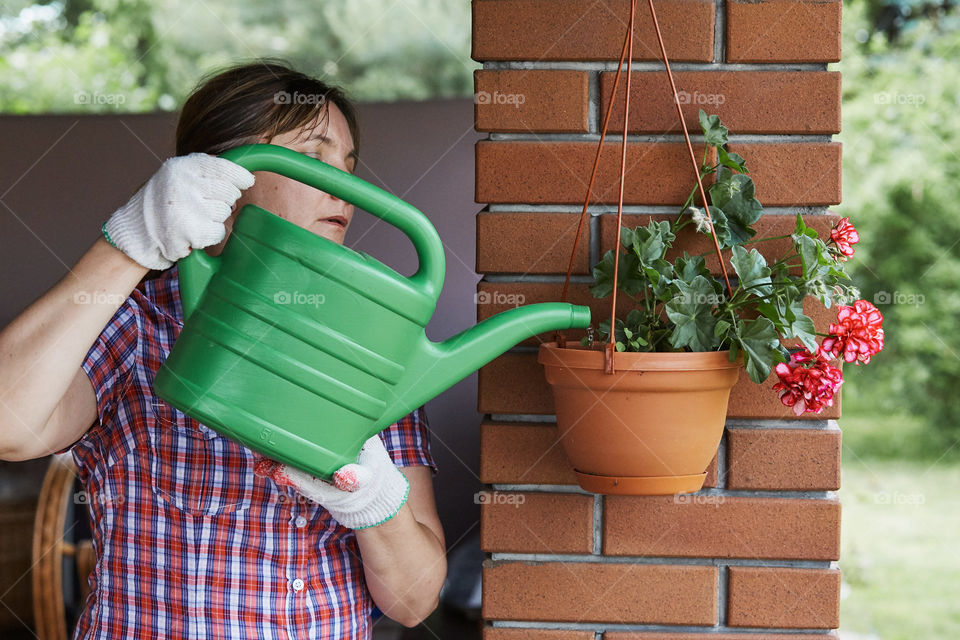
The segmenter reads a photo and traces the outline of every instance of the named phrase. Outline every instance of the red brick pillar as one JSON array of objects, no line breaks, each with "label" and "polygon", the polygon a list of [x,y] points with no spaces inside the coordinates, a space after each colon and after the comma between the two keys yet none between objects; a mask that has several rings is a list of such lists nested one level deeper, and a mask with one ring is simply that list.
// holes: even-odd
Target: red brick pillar
[{"label": "red brick pillar", "polygon": [[[688,497],[597,496],[580,490],[556,436],[551,395],[535,353],[545,334],[517,346],[479,371],[479,411],[487,414],[482,429],[481,480],[487,484],[482,514],[484,640],[607,640],[823,638],[838,626],[840,507],[835,493],[840,481],[839,399],[821,414],[796,419],[769,387],[753,385],[744,374],[732,393],[726,430],[703,491]],[[485,65],[475,73],[476,129],[490,134],[476,144],[476,201],[488,205],[477,217],[478,321],[516,304],[558,300],[629,16],[626,0],[473,0],[473,58]],[[840,145],[831,138],[840,128],[840,76],[826,65],[840,58],[840,0],[656,0],[656,8],[691,132],[698,134],[697,108],[718,114],[732,132],[730,148],[745,156],[766,214],[757,229],[760,236],[791,233],[797,210],[823,235],[836,220],[827,207],[840,202]],[[646,2],[638,3],[625,195],[626,225],[634,226],[653,216],[675,215],[693,182]],[[576,259],[570,300],[593,306],[595,323],[607,314],[607,301],[597,305],[587,290],[590,266],[614,241],[625,81],[621,83],[591,203],[589,228]],[[836,314],[812,302],[806,306],[821,332]],[[758,248],[769,256],[786,251],[787,244],[772,242]],[[685,249],[703,251],[709,246],[687,235]]]}]

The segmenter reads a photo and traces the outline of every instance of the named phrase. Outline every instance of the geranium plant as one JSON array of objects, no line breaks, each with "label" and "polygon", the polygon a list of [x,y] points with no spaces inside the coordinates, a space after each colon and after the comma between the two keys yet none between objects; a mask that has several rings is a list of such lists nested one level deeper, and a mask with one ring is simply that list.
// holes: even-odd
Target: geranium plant
[{"label": "geranium plant", "polygon": [[[798,214],[792,235],[757,238],[754,226],[764,213],[744,158],[725,149],[729,132],[716,115],[708,115],[701,109],[698,116],[705,141],[701,177],[716,176],[709,190],[709,213],[692,205],[698,189],[695,185],[677,217],[633,228],[622,228],[617,287],[637,304],[624,318],[616,318],[613,332],[617,351],[728,351],[731,362],[740,354],[751,381],[762,384],[775,369],[780,381],[773,386],[782,401],[798,415],[832,405],[834,393],[843,381],[840,369],[831,363],[841,357],[848,363],[865,363],[883,347],[882,315],[869,301],[861,300],[843,265],[853,254],[859,236],[847,217],[839,221],[828,238],[821,239]],[[715,235],[720,250],[736,275],[729,289],[707,269],[705,258],[714,251],[694,256],[685,252],[672,262],[665,259],[679,231],[690,224],[703,234]],[[803,299],[811,294],[827,307],[838,306],[837,322],[830,325],[828,334],[818,333],[811,318],[803,313]],[[615,254],[610,249],[593,268],[594,283],[590,292],[599,299],[612,295]],[[753,245],[784,238],[792,240],[792,250],[771,264]],[[599,324],[599,340],[609,341],[610,321]],[[583,346],[594,346],[593,334],[583,339]]]}]

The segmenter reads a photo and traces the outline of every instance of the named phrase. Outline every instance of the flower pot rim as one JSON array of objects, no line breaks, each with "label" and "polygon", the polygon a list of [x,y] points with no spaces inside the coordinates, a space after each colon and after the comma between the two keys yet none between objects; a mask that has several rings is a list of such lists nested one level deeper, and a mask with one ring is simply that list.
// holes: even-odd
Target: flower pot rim
[{"label": "flower pot rim", "polygon": [[[732,363],[729,358],[729,349],[720,351],[698,352],[615,352],[614,357],[614,367],[619,370],[650,370],[685,371],[734,369],[743,367],[743,357],[740,353]],[[545,366],[562,366],[568,368],[602,369],[604,364],[604,354],[602,350],[588,349],[570,341],[566,347],[559,347],[555,341],[540,343],[538,351],[538,362]]]}]

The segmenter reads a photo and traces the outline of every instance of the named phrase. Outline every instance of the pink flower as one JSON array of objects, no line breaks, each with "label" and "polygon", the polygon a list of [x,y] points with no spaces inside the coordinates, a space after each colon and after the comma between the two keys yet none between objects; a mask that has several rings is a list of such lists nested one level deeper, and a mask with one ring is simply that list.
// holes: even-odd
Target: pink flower
[{"label": "pink flower", "polygon": [[838,307],[837,323],[832,323],[829,328],[831,335],[823,340],[817,352],[825,357],[836,358],[842,353],[845,361],[867,364],[872,356],[879,352],[884,347],[884,333],[882,326],[883,317],[877,308],[867,300],[856,300],[853,306],[842,306]]},{"label": "pink flower", "polygon": [[838,221],[831,231],[830,236],[840,253],[839,259],[845,261],[854,254],[854,250],[851,246],[859,241],[859,235],[857,231],[849,221],[848,216]]},{"label": "pink flower", "polygon": [[798,416],[805,412],[820,413],[824,406],[832,406],[834,394],[843,382],[842,374],[839,368],[833,366],[818,353],[812,354],[804,348],[802,351],[792,354],[790,363],[778,363],[775,368],[780,381],[773,385],[773,389],[779,392],[779,398],[784,405],[792,407],[794,412]]}]

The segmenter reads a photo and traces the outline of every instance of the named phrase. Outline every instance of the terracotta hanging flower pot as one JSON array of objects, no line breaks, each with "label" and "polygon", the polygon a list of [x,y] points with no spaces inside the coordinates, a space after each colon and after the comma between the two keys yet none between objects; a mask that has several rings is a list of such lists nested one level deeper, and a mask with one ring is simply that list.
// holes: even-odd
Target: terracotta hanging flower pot
[{"label": "terracotta hanging flower pot", "polygon": [[652,495],[695,492],[702,488],[708,466],[716,452],[723,432],[730,392],[739,377],[742,358],[730,362],[729,351],[703,352],[619,352],[615,354],[615,374],[603,373],[604,352],[569,343],[564,349],[551,342],[540,345],[538,361],[544,366],[546,377],[552,388],[560,440],[584,490],[605,494]]},{"label": "terracotta hanging flower pot", "polygon": [[[764,212],[743,157],[726,149],[729,131],[715,114],[697,113],[705,144],[702,165],[696,158],[651,2],[650,8],[696,183],[677,215],[630,229],[622,226],[629,124],[635,3],[631,4],[630,21],[611,93],[616,96],[623,63],[627,61],[615,241],[594,266],[591,293],[598,299],[610,298],[610,318],[596,325],[603,351],[595,349],[592,331],[577,346],[558,333],[557,341],[540,345],[538,358],[552,387],[560,439],[582,488],[595,493],[650,495],[699,491],[723,433],[730,391],[744,368],[753,383],[762,384],[774,370],[781,381],[772,388],[797,415],[829,407],[842,380],[841,372],[828,362],[842,354],[847,362],[867,363],[883,346],[882,314],[851,285],[843,267],[860,235],[845,218],[831,230],[829,241],[822,240],[798,212],[793,234],[758,239],[754,227]],[[610,97],[561,294],[565,302],[613,105]],[[819,332],[803,307],[809,295],[828,307],[839,302],[838,322],[830,325],[829,334]],[[690,224],[712,241],[713,251],[679,254],[679,232]],[[791,250],[777,258],[748,245],[790,238]],[[718,279],[704,258],[713,253],[723,279]],[[629,297],[634,304],[618,305],[618,293]],[[714,174],[708,197],[704,179]],[[790,349],[782,341],[800,342]]]}]

